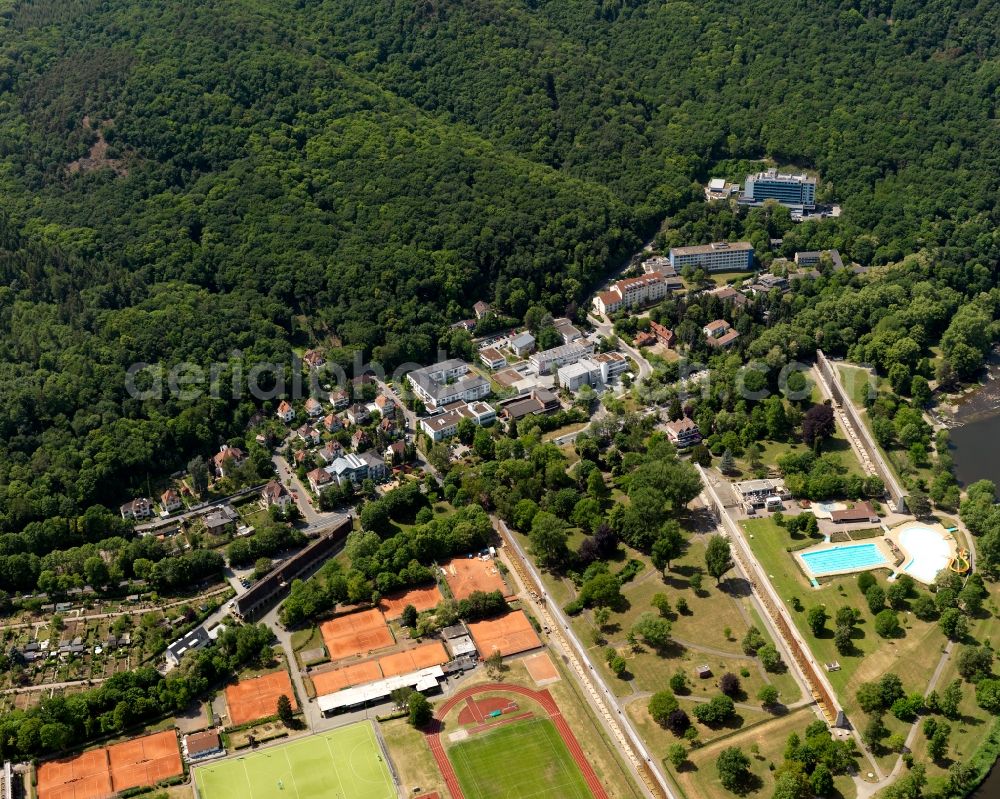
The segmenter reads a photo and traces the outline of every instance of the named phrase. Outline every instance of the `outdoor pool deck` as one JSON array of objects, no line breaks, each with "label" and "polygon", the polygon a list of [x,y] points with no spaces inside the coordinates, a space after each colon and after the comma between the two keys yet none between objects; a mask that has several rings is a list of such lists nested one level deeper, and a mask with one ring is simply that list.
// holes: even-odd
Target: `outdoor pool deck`
[{"label": "outdoor pool deck", "polygon": [[[826,542],[794,553],[795,558],[806,577],[815,583],[817,578],[830,577],[882,568],[892,571],[897,576],[904,573],[925,584],[931,584],[940,570],[948,568],[958,553],[958,547],[953,534],[941,525],[909,521],[890,530],[882,537],[858,542],[830,543]],[[898,556],[892,544],[904,558],[897,567]]]},{"label": "outdoor pool deck", "polygon": [[910,521],[889,530],[888,536],[904,554],[905,558],[897,573],[906,573],[923,584],[932,584],[938,572],[948,568],[957,555],[959,548],[954,534],[940,524]]}]

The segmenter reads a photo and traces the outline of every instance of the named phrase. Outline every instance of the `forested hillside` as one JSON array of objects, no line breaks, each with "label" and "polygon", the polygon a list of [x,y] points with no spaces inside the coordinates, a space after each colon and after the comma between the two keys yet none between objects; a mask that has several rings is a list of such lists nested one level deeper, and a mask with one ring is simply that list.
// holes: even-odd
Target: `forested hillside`
[{"label": "forested hillside", "polygon": [[921,250],[995,281],[1000,170],[998,7],[987,0],[916,2],[805,0],[675,2],[531,0],[323,0],[127,2],[123,0],[0,0],[0,530],[18,530],[32,520],[76,513],[94,502],[115,503],[134,486],[241,432],[254,407],[247,401],[132,401],[125,396],[123,371],[132,362],[282,359],[317,333],[389,364],[432,358],[441,332],[483,298],[516,318],[537,302],[561,311],[628,256],[667,216],[678,220],[701,196],[696,182],[739,161],[768,157],[820,172],[823,196],[843,203],[842,219],[797,227],[794,239],[805,248],[833,246],[862,263],[889,263]]}]

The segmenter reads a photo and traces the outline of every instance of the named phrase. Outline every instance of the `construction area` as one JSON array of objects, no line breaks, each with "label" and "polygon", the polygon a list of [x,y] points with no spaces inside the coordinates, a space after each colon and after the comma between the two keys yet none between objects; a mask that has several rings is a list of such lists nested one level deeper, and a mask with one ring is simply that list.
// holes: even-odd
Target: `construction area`
[{"label": "construction area", "polygon": [[288,696],[294,711],[298,706],[289,676],[286,670],[281,671],[250,679],[242,680],[225,688],[225,695],[231,726],[238,726],[277,715],[277,699],[283,695]]},{"label": "construction area", "polygon": [[165,779],[183,774],[184,770],[175,732],[170,730],[130,740],[70,757],[43,763],[37,767],[37,799],[101,799],[139,786],[152,786]]}]

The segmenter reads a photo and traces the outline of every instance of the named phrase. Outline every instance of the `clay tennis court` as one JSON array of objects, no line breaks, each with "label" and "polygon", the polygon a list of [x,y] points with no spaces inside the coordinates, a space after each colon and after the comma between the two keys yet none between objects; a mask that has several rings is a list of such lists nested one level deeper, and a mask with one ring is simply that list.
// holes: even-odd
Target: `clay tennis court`
[{"label": "clay tennis court", "polygon": [[442,567],[446,581],[455,599],[459,600],[467,598],[475,591],[489,592],[499,591],[506,596],[508,590],[501,576],[493,559],[481,560],[477,558],[455,558],[445,563]]},{"label": "clay tennis court", "polygon": [[390,646],[394,643],[394,639],[380,611],[375,608],[341,615],[323,623],[320,630],[331,660],[338,660],[353,656],[364,655],[376,650]]},{"label": "clay tennis court", "polygon": [[241,725],[251,721],[276,715],[278,698],[283,694],[289,697],[293,710],[297,710],[298,706],[288,673],[283,670],[278,672],[247,680],[242,680],[233,685],[227,686],[225,693],[231,725]]},{"label": "clay tennis court", "polygon": [[107,752],[110,767],[112,784],[116,792],[140,786],[154,785],[161,780],[184,773],[175,731],[169,730],[109,746]]},{"label": "clay tennis court", "polygon": [[333,693],[349,687],[366,684],[397,675],[410,673],[445,663],[450,659],[442,643],[434,641],[403,652],[386,655],[380,658],[329,671],[311,675],[317,697]]},{"label": "clay tennis court", "polygon": [[501,655],[508,656],[540,647],[541,642],[537,634],[523,611],[514,611],[496,618],[469,624],[468,628],[482,658],[486,658],[495,651],[499,651]]},{"label": "clay tennis court", "polygon": [[387,620],[394,620],[400,616],[407,605],[412,605],[419,612],[433,609],[443,600],[443,596],[436,584],[429,587],[411,589],[402,594],[384,598],[379,603],[379,608]]},{"label": "clay tennis court", "polygon": [[41,764],[37,770],[38,799],[104,799],[118,792],[139,786],[154,785],[161,780],[184,773],[175,731],[168,730],[66,758]]},{"label": "clay tennis court", "polygon": [[107,758],[107,752],[104,748],[83,753],[74,757],[60,759],[43,763],[37,768],[37,787],[39,799],[98,799],[114,794]]},{"label": "clay tennis court", "polygon": [[559,680],[560,676],[556,667],[549,656],[546,652],[542,652],[524,659],[524,663],[532,679],[539,686],[551,683]]},{"label": "clay tennis court", "polygon": [[384,656],[379,659],[379,665],[385,677],[389,677],[421,670],[446,663],[450,659],[441,641],[433,641],[409,650]]},{"label": "clay tennis court", "polygon": [[329,694],[357,685],[361,685],[376,681],[383,677],[377,659],[355,664],[342,668],[311,675],[312,682],[317,696]]}]

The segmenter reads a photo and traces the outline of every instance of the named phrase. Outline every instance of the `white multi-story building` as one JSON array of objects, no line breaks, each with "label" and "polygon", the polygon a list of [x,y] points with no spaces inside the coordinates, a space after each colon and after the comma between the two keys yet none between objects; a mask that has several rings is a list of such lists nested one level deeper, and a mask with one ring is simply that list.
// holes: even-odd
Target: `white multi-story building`
[{"label": "white multi-story building", "polygon": [[539,375],[545,374],[566,364],[574,363],[594,352],[594,345],[585,339],[578,339],[572,343],[536,353],[530,357],[529,362]]},{"label": "white multi-story building", "polygon": [[750,242],[715,242],[706,245],[672,248],[669,254],[671,263],[678,272],[686,267],[701,268],[708,272],[733,271],[749,271],[753,268],[754,248]]},{"label": "white multi-story building", "polygon": [[593,306],[596,312],[603,315],[608,315],[623,309],[645,305],[662,299],[672,293],[673,285],[662,272],[651,272],[640,276],[621,280],[611,285],[608,291],[600,292],[594,297]]},{"label": "white multi-story building", "polygon": [[440,407],[458,401],[472,402],[488,395],[491,391],[489,381],[477,374],[470,372],[468,364],[458,359],[450,359],[434,365],[410,372],[407,378],[415,394],[430,408]]},{"label": "white multi-story building", "polygon": [[574,363],[565,365],[559,368],[557,374],[557,380],[560,387],[573,391],[579,389],[583,384],[592,385],[606,384],[613,378],[626,370],[628,363],[624,356],[616,352],[608,352],[581,359]]}]

